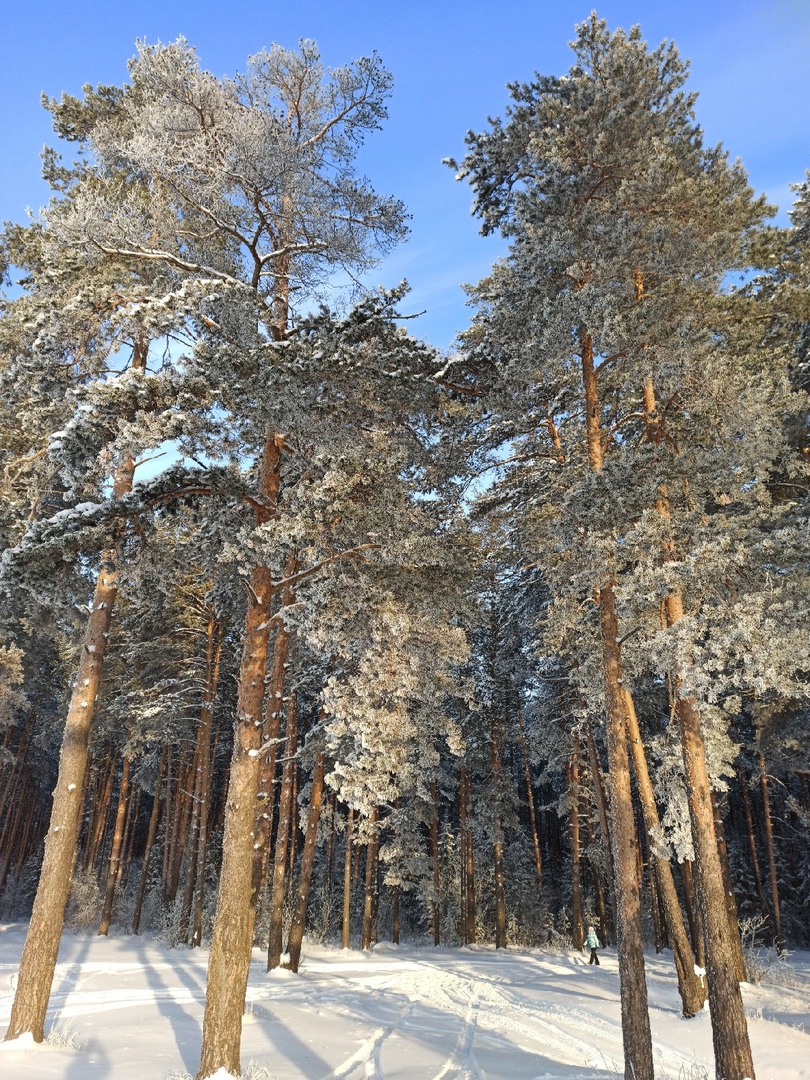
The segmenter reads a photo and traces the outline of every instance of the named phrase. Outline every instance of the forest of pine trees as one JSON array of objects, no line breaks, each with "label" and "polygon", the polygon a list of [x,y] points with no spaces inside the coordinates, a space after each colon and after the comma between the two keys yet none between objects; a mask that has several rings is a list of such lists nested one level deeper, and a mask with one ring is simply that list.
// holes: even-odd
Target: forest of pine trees
[{"label": "forest of pine trees", "polygon": [[353,280],[407,235],[405,207],[374,190],[354,165],[359,146],[384,123],[392,79],[375,56],[326,72],[313,42],[257,53],[233,80],[205,72],[187,42],[140,47],[127,82],[45,102],[68,155],[44,154],[52,202],[25,226],[6,225],[0,240],[5,283],[0,332],[0,919],[31,920],[7,1039],[29,1032],[41,1040],[62,927],[111,927],[211,949],[200,1077],[239,1069],[240,1026],[252,946],[268,949],[268,965],[298,968],[304,934],[364,950],[379,940],[582,948],[588,922],[619,952],[626,1076],[653,1078],[643,949],[671,950],[686,1018],[709,1002],[718,1077],[754,1077],[740,992],[749,944],[809,948],[806,901],[810,891],[810,674],[807,357],[810,346],[810,179],[796,185],[791,227],[782,229],[720,146],[705,146],[684,64],[671,44],[649,49],[637,29],[611,32],[595,15],[577,28],[569,74],[510,86],[511,101],[451,166],[471,188],[482,230],[506,237],[509,253],[469,290],[472,319],[448,356],[411,334],[406,286],[336,301],[330,282]]}]

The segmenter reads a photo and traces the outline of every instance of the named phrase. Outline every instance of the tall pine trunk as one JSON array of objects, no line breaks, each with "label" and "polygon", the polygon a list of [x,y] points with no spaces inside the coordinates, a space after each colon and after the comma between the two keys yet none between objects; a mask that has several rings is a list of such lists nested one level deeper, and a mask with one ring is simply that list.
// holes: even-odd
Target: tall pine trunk
[{"label": "tall pine trunk", "polygon": [[352,842],[354,811],[349,806],[347,817],[345,846],[344,870],[343,908],[342,917],[342,948],[346,949],[350,947],[351,894]]},{"label": "tall pine trunk", "polygon": [[430,826],[430,852],[433,870],[432,924],[434,945],[438,946],[441,942],[441,910],[440,889],[441,885],[440,872],[439,831],[440,822],[439,815],[439,789],[437,780],[432,780],[431,785],[431,794],[433,806],[433,813]]},{"label": "tall pine trunk", "polygon": [[785,949],[782,931],[778,883],[768,782],[764,755],[760,747],[757,752],[759,768],[760,789],[762,797],[765,832],[774,921],[776,947],[778,954],[784,953]]},{"label": "tall pine trunk", "polygon": [[[233,748],[224,820],[223,851],[218,898],[210,951],[201,1056],[197,1079],[205,1080],[222,1068],[236,1076],[241,1073],[240,1060],[241,1025],[252,949],[251,889],[253,856],[253,835],[258,789],[263,703],[273,590],[270,568],[260,565],[253,568],[249,584],[243,646],[239,678]],[[266,439],[260,469],[260,505],[255,513],[258,526],[269,521],[277,506],[283,437]]]},{"label": "tall pine trunk", "polygon": [[288,847],[293,819],[293,779],[296,768],[297,724],[297,706],[295,693],[290,698],[287,711],[283,769],[271,894],[268,945],[267,971],[279,966],[282,952],[284,907]]},{"label": "tall pine trunk", "polygon": [[529,760],[528,749],[520,702],[518,702],[518,717],[523,764],[527,803],[533,846],[538,892],[538,902],[542,906],[543,898],[543,867],[541,843],[536,813]]},{"label": "tall pine trunk", "polygon": [[[628,755],[620,644],[613,574],[609,573],[599,585],[597,598],[602,642],[602,668],[607,711],[606,724],[610,788],[611,835],[615,889],[622,1026],[626,1080],[653,1080],[654,1075],[643,949],[640,894],[636,868],[636,835]],[[600,407],[592,337],[583,327],[579,334],[587,445],[590,466],[596,474],[603,470],[603,457]]]},{"label": "tall pine trunk", "polygon": [[728,917],[715,829],[705,752],[698,713],[693,701],[678,694],[678,708],[686,783],[696,860],[697,883],[706,947],[706,968],[716,1073],[725,1080],[754,1080],[754,1070],[743,1003],[737,974],[736,951],[739,941],[736,925],[732,926]]},{"label": "tall pine trunk", "polygon": [[[270,860],[270,838],[272,830],[279,734],[290,642],[290,635],[282,617],[279,621],[273,649],[273,659],[268,682],[263,739],[266,748],[261,755],[256,822],[254,829],[254,845],[252,887],[252,910],[254,919],[260,915],[268,880]],[[292,604],[294,599],[292,590],[288,585],[283,591],[281,603],[282,609]],[[297,564],[296,556],[290,555],[285,570],[286,578],[294,574]]]},{"label": "tall pine trunk", "polygon": [[305,929],[321,808],[322,804],[325,769],[325,757],[323,753],[317,753],[312,785],[306,835],[302,854],[298,886],[287,948],[289,958],[288,967],[294,972],[298,972]]},{"label": "tall pine trunk", "polygon": [[123,759],[119,796],[109,858],[105,887],[105,896],[98,934],[105,937],[109,930],[112,914],[115,891],[119,875],[120,862],[124,835],[124,826],[130,795],[129,775],[130,771],[130,759],[125,752]]},{"label": "tall pine trunk", "polygon": [[568,764],[568,784],[571,849],[572,907],[572,944],[575,949],[580,950],[584,947],[585,934],[582,901],[581,872],[580,854],[581,850],[579,808],[579,784],[578,739],[572,736],[573,747]]},{"label": "tall pine trunk", "polygon": [[505,896],[504,844],[501,808],[501,754],[499,732],[499,725],[493,722],[490,740],[494,812],[493,865],[495,893],[495,948],[507,948],[507,926]]},{"label": "tall pine trunk", "polygon": [[137,935],[140,930],[141,915],[148,879],[149,864],[157,833],[161,803],[161,791],[166,763],[168,746],[164,744],[162,749],[148,831],[135,907],[133,916],[132,931],[133,935]]},{"label": "tall pine trunk", "polygon": [[[92,603],[91,612],[82,642],[79,666],[69,705],[61,749],[58,776],[38,887],[20,964],[17,987],[6,1037],[8,1041],[30,1032],[37,1043],[44,1039],[44,1023],[54,973],[77,852],[77,836],[82,810],[81,798],[88,756],[88,745],[118,587],[119,547],[103,551]],[[128,453],[116,470],[113,492],[117,500],[132,490],[135,462]],[[136,348],[132,367],[145,367],[146,349]]]},{"label": "tall pine trunk", "polygon": [[647,832],[651,845],[650,857],[667,934],[673,950],[684,1017],[692,1017],[702,1008],[705,1000],[705,993],[702,981],[695,971],[695,962],[678,900],[670,863],[651,849],[655,837],[660,834],[660,822],[632,696],[626,690],[627,717],[629,740],[633,758],[638,789]]},{"label": "tall pine trunk", "polygon": [[[707,986],[713,1037],[716,1074],[723,1080],[754,1080],[754,1070],[740,985],[740,945],[737,923],[729,918],[727,891],[725,887],[714,821],[714,812],[699,713],[694,699],[683,694],[681,672],[675,671],[673,676],[676,710],[678,715],[697,876],[697,888],[705,940]],[[656,438],[658,412],[652,380],[647,378],[642,389],[649,439]],[[673,628],[684,616],[682,593],[676,588],[668,594],[664,605],[667,625]],[[667,489],[662,486],[657,503],[657,511],[666,522],[671,519]],[[672,561],[677,554],[669,541],[664,548],[664,561]]]},{"label": "tall pine trunk", "polygon": [[204,729],[198,768],[198,825],[194,853],[195,863],[193,869],[194,890],[193,895],[190,946],[197,947],[201,944],[203,910],[205,887],[205,866],[209,834],[212,770],[212,731],[214,715],[214,704],[218,689],[223,639],[223,628],[217,622],[212,661],[207,667],[207,680],[200,724]]},{"label": "tall pine trunk", "polygon": [[373,943],[374,914],[374,897],[377,873],[377,858],[379,849],[378,808],[374,807],[371,812],[369,823],[371,833],[366,850],[365,888],[364,895],[364,907],[361,940],[361,948],[368,951]]},{"label": "tall pine trunk", "polygon": [[[757,851],[755,834],[747,783],[743,769],[740,765],[737,771],[741,800],[746,828],[747,839],[758,900],[763,923],[766,927],[770,921],[769,913],[765,896]],[[773,936],[769,934],[766,940],[771,941]]]}]

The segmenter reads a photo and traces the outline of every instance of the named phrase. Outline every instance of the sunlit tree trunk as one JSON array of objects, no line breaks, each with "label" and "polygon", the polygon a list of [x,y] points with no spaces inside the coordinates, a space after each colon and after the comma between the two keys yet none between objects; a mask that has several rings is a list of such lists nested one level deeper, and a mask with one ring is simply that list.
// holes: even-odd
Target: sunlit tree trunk
[{"label": "sunlit tree trunk", "polygon": [[[704,1005],[705,993],[702,981],[695,972],[695,962],[682,916],[669,861],[657,855],[652,849],[650,855],[668,938],[673,948],[683,1015],[687,1017],[694,1016]],[[652,845],[654,837],[660,835],[660,821],[632,697],[629,691],[625,691],[629,740],[633,758],[639,795],[648,835]]]},{"label": "sunlit tree trunk", "polygon": [[[609,572],[599,586],[597,597],[602,643],[602,668],[607,711],[606,726],[610,780],[611,835],[615,888],[622,1025],[626,1080],[652,1080],[654,1075],[643,948],[640,895],[636,867],[636,835],[628,755],[621,655],[613,575]],[[583,327],[579,333],[588,456],[591,468],[598,473],[603,470],[603,456],[600,407],[592,337]]]},{"label": "sunlit tree trunk", "polygon": [[[696,701],[683,693],[681,672],[675,671],[672,677],[680,732],[697,876],[697,887],[704,932],[708,997],[712,1027],[716,1074],[724,1080],[754,1080],[754,1069],[739,982],[744,975],[737,922],[729,917],[728,905],[730,894],[724,883],[701,723]],[[654,437],[658,414],[652,378],[646,378],[643,388],[643,399],[649,438]],[[683,594],[675,587],[666,598],[664,606],[667,626],[674,627],[684,618]],[[662,486],[657,503],[658,514],[666,521],[671,520],[667,489]],[[664,560],[673,560],[677,554],[669,542],[664,549]],[[644,286],[639,280],[636,287],[638,295]]]},{"label": "sunlit tree trunk", "polygon": [[[273,658],[267,686],[267,698],[263,731],[264,749],[261,756],[257,812],[254,830],[254,844],[252,890],[254,919],[260,912],[268,879],[270,859],[270,841],[274,802],[278,741],[290,644],[290,634],[281,616],[277,629],[273,651]],[[282,591],[281,608],[290,606],[294,599],[292,589],[288,586]],[[294,574],[297,564],[296,558],[293,554],[288,560],[285,571],[288,578]]]},{"label": "sunlit tree trunk", "polygon": [[706,968],[716,1070],[722,1080],[754,1080],[754,1070],[743,1003],[737,974],[736,951],[739,946],[738,927],[730,925],[715,832],[711,795],[699,717],[693,701],[678,694],[678,708],[684,764],[696,861],[698,891],[706,945]]},{"label": "sunlit tree trunk", "polygon": [[[205,1080],[222,1068],[236,1076],[240,1073],[241,1018],[244,1005],[252,946],[251,893],[254,827],[258,787],[264,689],[273,593],[272,577],[269,568],[260,564],[251,571],[237,699],[237,709],[223,837],[223,852],[217,908],[210,949],[199,1080]],[[280,481],[280,463],[284,439],[280,436],[266,439],[260,467],[260,504],[256,512],[257,526],[269,520],[276,507]]]},{"label": "sunlit tree trunk", "polygon": [[[58,952],[77,851],[77,831],[82,808],[80,801],[86,769],[89,739],[110,631],[112,613],[118,590],[119,547],[103,551],[91,606],[91,612],[82,642],[79,666],[70,700],[60,756],[59,769],[39,883],[20,964],[17,986],[6,1039],[13,1039],[29,1032],[38,1043],[44,1039],[44,1023]],[[114,498],[119,499],[132,490],[135,460],[126,453],[116,471],[113,486]],[[133,367],[143,369],[146,361],[146,346],[138,344],[133,357]]]}]

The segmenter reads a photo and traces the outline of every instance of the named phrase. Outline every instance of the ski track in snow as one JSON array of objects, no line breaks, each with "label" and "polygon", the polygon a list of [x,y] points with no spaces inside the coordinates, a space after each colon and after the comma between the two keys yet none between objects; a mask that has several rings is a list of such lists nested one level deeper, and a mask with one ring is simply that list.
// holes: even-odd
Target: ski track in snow
[{"label": "ski track in snow", "polygon": [[[589,968],[580,954],[478,947],[455,950],[382,945],[369,954],[313,946],[306,950],[300,977],[281,970],[268,975],[258,951],[251,966],[243,1034],[243,1067],[251,1060],[268,1068],[274,1080],[606,1080],[622,1073],[623,1055],[616,956],[607,949],[600,968]],[[24,1048],[8,1044],[0,1050],[0,1076],[6,1080],[147,1080],[193,1073],[197,1065],[205,992],[207,955],[203,950],[169,949],[147,939],[66,936],[58,965],[45,1029],[76,1033],[85,1046]],[[759,1080],[810,1080],[810,1011],[810,955],[800,954],[803,979],[789,988],[746,987],[746,997]],[[709,1015],[681,1021],[671,957],[649,957],[647,963],[656,1076],[663,1080],[691,1076],[696,1065],[713,1075]],[[9,1017],[24,928],[0,926],[0,1025]]]}]

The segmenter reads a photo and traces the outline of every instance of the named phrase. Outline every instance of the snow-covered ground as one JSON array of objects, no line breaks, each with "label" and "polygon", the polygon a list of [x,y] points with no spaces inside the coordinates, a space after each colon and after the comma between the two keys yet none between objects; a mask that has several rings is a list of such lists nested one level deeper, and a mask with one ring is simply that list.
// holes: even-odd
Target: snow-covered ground
[{"label": "snow-covered ground", "polygon": [[[282,970],[267,975],[260,951],[254,953],[242,1039],[242,1069],[264,1067],[277,1080],[569,1080],[623,1075],[616,952],[604,950],[599,968],[589,967],[583,954],[520,950],[422,948],[381,944],[367,953],[308,946],[299,976]],[[50,1039],[38,1048],[5,1043],[0,1050],[0,1079],[11,1080],[157,1080],[197,1072],[206,978],[206,951],[167,948],[148,938],[64,935],[46,1027]],[[810,953],[795,953],[779,986],[769,982],[743,987],[758,1080],[788,1080],[810,1077]],[[709,1011],[687,1022],[680,1015],[671,954],[649,955],[647,969],[656,1072],[660,1080],[694,1080],[713,1075]],[[25,926],[0,926],[0,1038],[8,1022]]]}]

